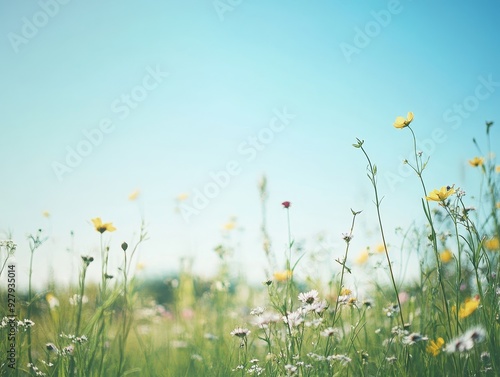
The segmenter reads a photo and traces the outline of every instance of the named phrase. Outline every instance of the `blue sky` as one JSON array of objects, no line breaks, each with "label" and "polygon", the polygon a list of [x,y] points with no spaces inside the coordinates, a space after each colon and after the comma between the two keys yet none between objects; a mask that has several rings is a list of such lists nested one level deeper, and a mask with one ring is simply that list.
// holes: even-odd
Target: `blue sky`
[{"label": "blue sky", "polygon": [[[401,160],[412,156],[411,133],[391,127],[396,116],[415,112],[414,129],[424,151],[432,158],[425,177],[429,189],[453,183],[471,193],[477,192],[478,172],[468,168],[466,160],[478,154],[473,147],[472,136],[483,142],[485,120],[498,120],[500,72],[498,1],[462,2],[375,1],[358,3],[338,1],[170,1],[114,1],[43,0],[0,3],[0,69],[5,96],[0,103],[0,161],[4,179],[0,188],[0,230],[11,233],[19,246],[17,257],[19,274],[26,275],[28,254],[26,236],[41,227],[51,237],[36,256],[41,282],[52,268],[61,279],[68,279],[81,254],[98,255],[98,237],[89,220],[97,216],[114,223],[118,230],[106,236],[119,263],[118,244],[134,240],[143,214],[151,237],[138,253],[148,275],[177,269],[181,255],[193,257],[195,272],[210,276],[218,263],[212,248],[224,240],[220,228],[234,215],[239,229],[228,240],[238,247],[233,258],[234,268],[254,280],[264,280],[265,259],[259,243],[260,209],[256,182],[266,173],[269,183],[268,222],[275,252],[281,261],[287,241],[286,217],[280,203],[290,199],[293,238],[308,240],[312,250],[316,233],[324,232],[331,246],[331,262],[344,251],[340,235],[350,227],[350,209],[363,210],[353,243],[353,254],[377,241],[371,189],[365,174],[366,163],[360,151],[351,146],[360,137],[380,171],[380,190],[385,196],[384,209],[388,231],[422,217],[420,206],[421,193],[415,177],[406,175]],[[188,223],[175,209],[175,197],[184,192],[191,195],[183,204],[192,206],[196,190],[203,191],[213,180],[213,174],[226,170],[229,162],[238,171],[199,214],[191,216]],[[137,188],[142,194],[132,203],[126,197]],[[71,230],[75,233],[74,254],[68,252]],[[499,135],[493,127],[493,139]]]}]

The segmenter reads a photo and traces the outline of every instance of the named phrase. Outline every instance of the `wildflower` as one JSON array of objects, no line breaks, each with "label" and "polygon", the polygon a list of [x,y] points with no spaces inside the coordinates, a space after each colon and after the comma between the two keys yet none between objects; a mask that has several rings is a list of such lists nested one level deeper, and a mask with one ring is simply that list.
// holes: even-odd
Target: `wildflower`
[{"label": "wildflower", "polygon": [[[255,365],[251,365],[250,367],[247,371],[248,374],[254,374],[258,376],[260,376],[265,370],[264,368],[257,366],[259,365],[253,364]],[[250,362],[252,362],[251,360]]]},{"label": "wildflower", "polygon": [[356,259],[356,263],[358,264],[362,264],[366,263],[369,257],[369,253],[368,249],[366,249],[360,253]]},{"label": "wildflower", "polygon": [[444,186],[439,190],[435,189],[429,194],[430,195],[425,198],[429,201],[443,201],[455,193],[455,189],[452,187],[448,186]]},{"label": "wildflower", "polygon": [[305,326],[308,327],[318,328],[323,322],[323,318],[316,318],[311,321],[307,321],[305,322]]},{"label": "wildflower", "polygon": [[58,350],[56,346],[52,343],[46,343],[46,347],[47,351],[51,352],[58,353]]},{"label": "wildflower", "polygon": [[303,323],[304,322],[303,313],[299,310],[296,311],[287,313],[288,314],[282,317],[283,321],[291,327],[296,327]]},{"label": "wildflower", "polygon": [[233,230],[236,226],[236,218],[234,217],[232,217],[229,222],[225,223],[222,228],[224,229],[222,230],[228,231]]},{"label": "wildflower", "polygon": [[184,200],[188,199],[189,195],[190,194],[184,193],[179,194],[176,198],[176,200],[180,202],[180,201],[184,201]]},{"label": "wildflower", "polygon": [[375,250],[377,251],[375,252],[381,253],[385,252],[385,247],[383,243],[381,243],[377,245]]},{"label": "wildflower", "polygon": [[342,239],[347,243],[349,243],[352,239],[355,236],[351,233],[342,233]]},{"label": "wildflower", "polygon": [[4,246],[7,250],[9,254],[13,254],[15,251],[17,247],[17,243],[16,245],[12,240],[0,240],[0,248]]},{"label": "wildflower", "polygon": [[350,297],[347,302],[347,305],[354,306],[356,306],[357,301],[358,301],[356,297]]},{"label": "wildflower", "polygon": [[283,282],[291,278],[293,274],[294,273],[290,270],[286,270],[284,271],[280,271],[274,272],[273,276],[275,280],[279,282]]},{"label": "wildflower", "polygon": [[382,310],[386,313],[387,318],[388,317],[393,317],[395,313],[399,312],[399,308],[398,304],[392,304]]},{"label": "wildflower", "polygon": [[310,352],[306,355],[316,361],[324,361],[326,359],[325,356],[321,355],[311,352]]},{"label": "wildflower", "polygon": [[250,314],[255,316],[259,316],[263,314],[265,310],[264,308],[259,306],[255,308],[250,311]]},{"label": "wildflower", "polygon": [[347,296],[352,294],[352,291],[350,289],[346,288],[342,288],[340,292],[340,295],[343,296]]},{"label": "wildflower", "polygon": [[412,122],[414,118],[414,114],[412,112],[408,112],[406,120],[404,117],[400,116],[397,117],[396,120],[393,125],[394,125],[395,128],[399,128],[399,129],[407,127]]},{"label": "wildflower", "polygon": [[461,319],[465,318],[469,316],[478,308],[480,301],[478,296],[474,297],[476,298],[467,298],[460,306],[459,312],[458,313],[458,317]]},{"label": "wildflower", "polygon": [[42,214],[43,217],[48,218],[50,217],[50,213],[47,211],[43,211]]},{"label": "wildflower", "polygon": [[344,366],[351,362],[353,360],[346,355],[338,354],[340,355],[332,355],[327,357],[328,360],[331,361],[340,361],[340,363]]},{"label": "wildflower", "polygon": [[484,341],[486,337],[486,332],[483,328],[478,326],[473,328],[469,330],[461,336],[453,340],[445,347],[445,351],[449,353],[458,352],[462,353],[471,350],[475,344]]},{"label": "wildflower", "polygon": [[494,237],[484,241],[483,244],[486,249],[490,251],[499,250],[500,248],[500,242],[498,237]]},{"label": "wildflower", "polygon": [[27,366],[29,368],[31,368],[34,373],[35,376],[46,376],[46,373],[42,372],[39,368],[32,363],[28,363]]},{"label": "wildflower", "polygon": [[407,345],[411,345],[416,343],[422,341],[428,340],[429,339],[425,336],[420,335],[422,334],[416,333],[412,333],[407,336],[406,336],[402,339],[402,343]]},{"label": "wildflower", "polygon": [[480,157],[474,157],[474,158],[468,161],[471,166],[474,167],[482,166],[484,162],[484,158]]},{"label": "wildflower", "polygon": [[453,258],[453,255],[450,250],[446,249],[444,251],[440,253],[440,258],[441,262],[446,263],[450,262]]},{"label": "wildflower", "polygon": [[389,356],[391,357],[386,357],[386,361],[390,364],[392,364],[397,361],[397,357],[393,356]]},{"label": "wildflower", "polygon": [[133,201],[134,201],[139,197],[140,191],[137,189],[135,190],[128,196],[128,200]]},{"label": "wildflower", "polygon": [[327,309],[328,305],[326,301],[324,300],[322,301],[315,301],[314,303],[310,304],[309,304],[304,308],[306,312],[315,312],[316,314],[320,314],[324,312]]},{"label": "wildflower", "polygon": [[59,301],[56,296],[51,293],[47,293],[45,299],[46,297],[46,300],[49,305],[49,307],[51,310],[59,306]]},{"label": "wildflower", "polygon": [[88,302],[88,297],[84,295],[85,296],[81,296],[78,294],[74,294],[73,296],[69,298],[69,301],[70,305],[75,306],[79,304],[80,302],[81,301],[83,305],[84,304]]},{"label": "wildflower", "polygon": [[429,341],[429,343],[426,348],[426,351],[434,356],[436,356],[440,353],[443,348],[443,346],[445,343],[443,338],[439,337],[438,337],[435,342],[434,340]]},{"label": "wildflower", "polygon": [[496,202],[496,208],[499,209],[500,209],[500,202]]},{"label": "wildflower", "polygon": [[106,231],[112,232],[116,230],[116,228],[111,224],[113,223],[102,223],[102,221],[100,217],[98,217],[91,220],[93,223],[96,230],[102,234],[103,233]]},{"label": "wildflower", "polygon": [[314,290],[311,290],[311,291],[304,293],[300,293],[298,296],[298,298],[302,303],[307,304],[312,304],[318,300],[318,291]]},{"label": "wildflower", "polygon": [[332,337],[334,336],[339,337],[340,335],[340,331],[337,329],[330,327],[327,328],[320,332],[320,335],[324,337]]},{"label": "wildflower", "polygon": [[88,340],[88,338],[84,335],[83,335],[79,337],[74,337],[72,341],[74,342],[72,343],[75,343],[82,344],[87,342]]},{"label": "wildflower", "polygon": [[409,333],[409,331],[404,327],[398,326],[394,326],[391,330],[391,334],[392,334],[399,337],[407,336]]},{"label": "wildflower", "polygon": [[241,338],[246,338],[249,333],[250,335],[251,331],[245,328],[238,327],[229,333],[233,336],[235,336]]},{"label": "wildflower", "polygon": [[495,172],[498,173],[500,173],[500,165],[497,165],[495,168]]},{"label": "wildflower", "polygon": [[289,201],[285,201],[283,202],[282,203],[283,207],[287,209],[291,206],[291,202]]},{"label": "wildflower", "polygon": [[254,322],[256,322],[254,324],[260,328],[264,329],[268,328],[269,324],[274,323],[276,323],[281,320],[282,317],[277,313],[271,312],[266,312],[261,315],[257,316],[257,317]]},{"label": "wildflower", "polygon": [[490,361],[491,357],[489,352],[482,352],[480,356],[481,360],[484,364],[488,364]]},{"label": "wildflower", "polygon": [[286,364],[284,367],[288,374],[289,375],[295,375],[295,374],[297,371],[297,367],[293,365],[289,364]]},{"label": "wildflower", "polygon": [[253,374],[259,376],[265,371],[265,369],[261,367],[257,366],[259,365],[253,364],[255,365],[251,365],[249,369],[247,371],[248,374]]},{"label": "wildflower", "polygon": [[74,350],[74,347],[71,345],[67,346],[62,349],[62,354],[65,355],[72,355]]}]

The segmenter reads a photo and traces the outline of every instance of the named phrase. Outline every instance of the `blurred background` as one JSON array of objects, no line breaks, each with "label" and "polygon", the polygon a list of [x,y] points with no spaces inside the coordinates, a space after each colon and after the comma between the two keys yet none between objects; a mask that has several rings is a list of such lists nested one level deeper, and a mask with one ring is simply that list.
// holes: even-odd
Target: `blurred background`
[{"label": "blurred background", "polygon": [[[116,226],[116,232],[103,234],[103,242],[111,247],[111,264],[116,271],[121,260],[121,242],[133,244],[138,238],[142,219],[150,236],[137,253],[138,273],[148,277],[176,273],[183,259],[196,275],[209,277],[217,270],[220,258],[214,250],[219,244],[231,249],[231,273],[255,283],[267,279],[271,271],[262,248],[262,212],[258,183],[267,176],[266,223],[277,268],[284,268],[288,237],[287,213],[280,203],[290,201],[291,236],[295,241],[294,257],[317,255],[326,270],[313,272],[328,276],[345,250],[342,235],[351,227],[351,209],[364,212],[357,217],[349,260],[352,265],[361,251],[380,243],[370,183],[366,176],[366,159],[353,145],[359,137],[378,169],[384,223],[397,263],[408,263],[397,251],[400,242],[394,230],[425,219],[421,207],[422,190],[416,177],[402,161],[413,157],[411,132],[393,128],[395,118],[414,111],[413,127],[424,159],[431,158],[424,174],[428,190],[451,184],[464,189],[471,204],[476,206],[482,175],[467,163],[475,156],[486,156],[485,121],[499,121],[500,92],[498,1],[430,3],[402,0],[355,3],[340,1],[152,1],[114,1],[38,0],[0,3],[0,70],[4,95],[0,104],[0,168],[0,239],[12,238],[18,245],[16,256],[19,285],[27,284],[29,253],[28,235],[42,229],[47,241],[35,254],[37,285],[52,277],[59,281],[76,281],[81,255],[99,256],[100,239],[90,220],[97,217]],[[491,130],[492,140],[498,140],[497,124]],[[473,136],[483,148],[480,153],[472,142]],[[101,272],[96,268],[88,273],[96,278]],[[307,257],[301,268],[307,273]],[[498,144],[491,145],[498,154]]]}]

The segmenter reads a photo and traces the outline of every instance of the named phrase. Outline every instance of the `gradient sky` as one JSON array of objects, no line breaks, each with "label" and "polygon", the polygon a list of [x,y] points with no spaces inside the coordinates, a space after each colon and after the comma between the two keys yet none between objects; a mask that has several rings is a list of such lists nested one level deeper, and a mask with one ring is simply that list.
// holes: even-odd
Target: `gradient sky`
[{"label": "gradient sky", "polygon": [[[281,201],[291,200],[292,235],[297,241],[306,240],[305,252],[319,249],[314,237],[323,231],[329,250],[329,265],[344,252],[340,234],[350,229],[351,209],[364,210],[356,225],[351,261],[362,248],[378,242],[371,187],[365,173],[366,162],[361,152],[351,146],[357,137],[365,140],[365,146],[379,170],[384,213],[388,233],[394,236],[394,227],[425,219],[420,208],[421,191],[415,176],[406,174],[402,161],[412,155],[411,133],[391,126],[397,116],[415,112],[413,126],[425,154],[431,157],[425,177],[429,189],[454,183],[472,194],[478,191],[479,172],[467,167],[467,160],[478,154],[472,143],[472,136],[484,143],[485,120],[499,121],[500,53],[498,46],[500,4],[496,1],[471,2],[375,1],[366,2],[326,1],[152,1],[114,1],[42,0],[0,2],[0,71],[4,96],[0,102],[0,163],[3,178],[0,187],[0,239],[10,232],[19,246],[17,257],[19,280],[26,281],[28,253],[26,235],[42,228],[50,238],[35,256],[39,282],[52,270],[62,281],[75,278],[80,254],[98,255],[99,238],[89,220],[95,216],[114,223],[118,230],[104,236],[111,246],[113,269],[119,264],[121,242],[136,240],[142,213],[151,236],[138,255],[150,275],[178,269],[180,256],[194,257],[194,271],[210,277],[218,263],[213,247],[223,241],[237,246],[232,260],[236,270],[253,281],[264,280],[265,259],[260,244],[260,210],[257,183],[264,173],[269,181],[268,223],[274,251],[281,262],[287,246],[287,223]],[[237,173],[209,204],[187,222],[175,209],[175,197],[184,192],[191,195],[183,204],[192,206],[195,190],[204,190],[213,179],[211,173],[227,170],[227,163],[238,165]],[[234,215],[239,228],[225,241],[220,229]],[[77,161],[67,156],[80,146],[86,153]],[[276,112],[290,114],[286,124],[275,122]],[[137,201],[131,202],[126,197],[137,188],[141,192]],[[251,144],[254,137],[265,139],[260,150]],[[492,128],[492,139],[498,141],[498,124]],[[89,133],[97,138],[93,146],[86,140]],[[280,130],[268,131],[271,123]]]}]

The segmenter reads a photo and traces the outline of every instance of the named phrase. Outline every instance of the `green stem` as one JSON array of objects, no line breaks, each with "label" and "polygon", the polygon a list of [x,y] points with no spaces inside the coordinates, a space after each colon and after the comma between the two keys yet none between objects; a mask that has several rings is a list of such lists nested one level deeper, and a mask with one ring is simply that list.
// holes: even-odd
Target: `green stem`
[{"label": "green stem", "polygon": [[368,162],[369,168],[369,177],[371,181],[374,190],[375,198],[375,202],[377,213],[377,217],[385,253],[388,264],[390,275],[391,281],[396,295],[396,299],[398,304],[400,316],[401,324],[403,329],[405,325],[401,302],[400,302],[398,290],[395,279],[390,258],[388,252],[387,244],[386,240],[382,221],[381,217],[380,206],[381,201],[380,201],[375,177],[377,172],[368,155],[362,145],[360,145],[360,148],[364,154]]},{"label": "green stem", "polygon": [[[341,264],[342,265],[341,274],[338,291],[338,296],[342,290],[346,267],[345,264],[347,260],[348,253],[350,244],[350,239],[352,238],[355,222],[356,216],[361,212],[356,212],[351,209],[353,216],[350,231],[348,236],[348,240],[346,240],[346,245],[344,257]],[[334,327],[337,318],[337,314],[339,306],[339,301],[337,296],[337,298],[333,315],[332,323],[332,327]],[[326,350],[329,348],[327,346]]]}]

